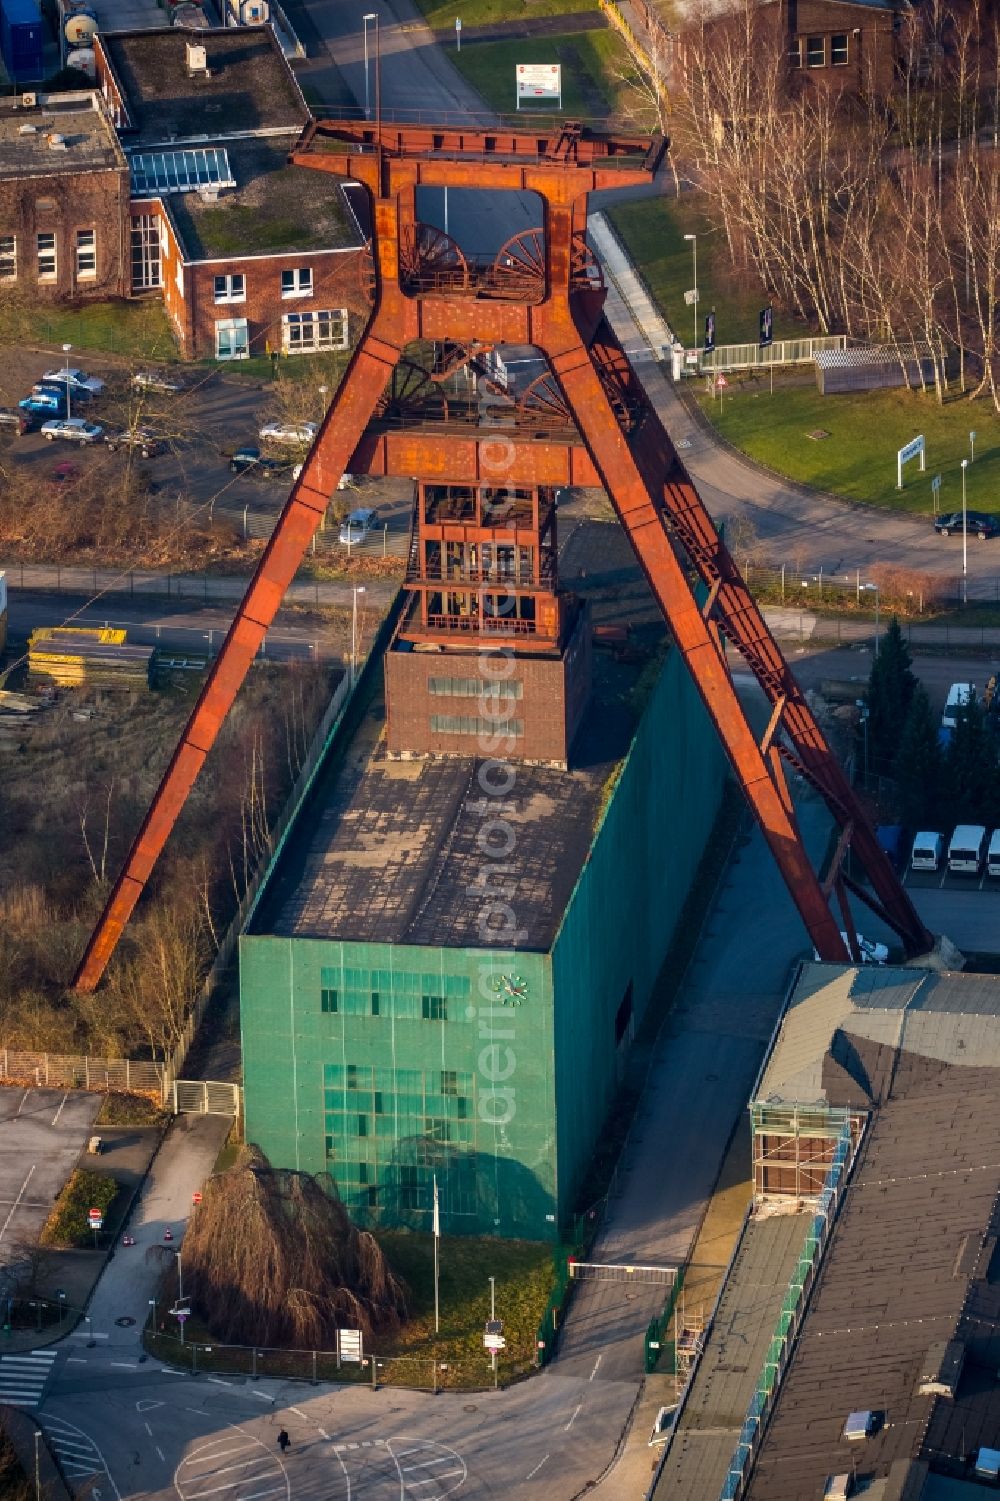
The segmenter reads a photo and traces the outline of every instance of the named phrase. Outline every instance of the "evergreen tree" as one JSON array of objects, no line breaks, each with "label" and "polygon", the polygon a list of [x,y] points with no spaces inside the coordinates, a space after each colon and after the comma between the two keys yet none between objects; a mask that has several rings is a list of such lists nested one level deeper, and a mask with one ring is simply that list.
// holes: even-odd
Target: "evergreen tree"
[{"label": "evergreen tree", "polygon": [[913,694],[900,737],[894,765],[894,775],[897,781],[899,818],[903,825],[911,829],[934,828],[942,800],[942,758],[938,738],[938,723],[924,689],[919,683]]},{"label": "evergreen tree", "polygon": [[947,752],[945,771],[949,815],[954,823],[984,823],[990,821],[995,796],[996,758],[995,748],[986,726],[985,716],[979,701],[973,701],[957,712],[955,729]]},{"label": "evergreen tree", "polygon": [[871,669],[868,690],[868,724],[870,768],[875,775],[889,775],[893,767],[904,726],[918,681],[911,669],[911,655],[895,615],[883,636]]}]

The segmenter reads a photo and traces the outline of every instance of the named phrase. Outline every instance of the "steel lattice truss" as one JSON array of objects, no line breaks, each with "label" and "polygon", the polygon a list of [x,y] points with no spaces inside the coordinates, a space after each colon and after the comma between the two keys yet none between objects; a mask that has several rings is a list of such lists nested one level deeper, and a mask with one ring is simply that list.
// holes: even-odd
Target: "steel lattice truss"
[{"label": "steel lattice truss", "polygon": [[[384,418],[417,402],[422,422],[437,402],[434,377],[403,362],[405,348],[419,339],[446,348],[444,369],[454,368],[469,353],[504,344],[532,344],[545,355],[551,372],[520,401],[519,420],[545,429],[524,442],[511,433],[512,483],[536,481],[543,449],[553,482],[603,484],[637,555],[817,951],[826,960],[858,959],[848,892],[860,898],[897,933],[908,955],[922,953],[932,944],[753,599],[606,318],[604,280],[585,243],[587,194],[598,189],[651,180],[666,148],[663,140],[595,133],[567,124],[550,137],[520,130],[468,131],[365,122],[308,125],[291,159],[297,165],[363,183],[372,195],[374,235],[361,263],[361,284],[373,303],[371,318],[250,584],[82,960],[75,983],[82,990],[95,988],[343,473],[429,473],[468,483],[479,478],[479,444],[432,423],[401,432]],[[416,220],[415,194],[421,186],[532,191],[543,201],[544,225],[513,238],[488,263],[476,264],[448,237]],[[816,872],[803,845],[786,777],[788,767],[822,795],[841,833],[826,875]],[[737,697],[725,657],[725,640],[739,651],[772,706],[769,723],[758,739]]]}]

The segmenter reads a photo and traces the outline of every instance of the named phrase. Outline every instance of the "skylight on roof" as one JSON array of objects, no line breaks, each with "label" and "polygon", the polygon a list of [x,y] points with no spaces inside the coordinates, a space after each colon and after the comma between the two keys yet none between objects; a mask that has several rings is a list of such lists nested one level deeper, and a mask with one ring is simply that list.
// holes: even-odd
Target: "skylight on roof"
[{"label": "skylight on roof", "polygon": [[226,149],[219,147],[162,152],[144,152],[133,155],[130,159],[132,189],[136,194],[185,192],[206,187],[235,187]]}]

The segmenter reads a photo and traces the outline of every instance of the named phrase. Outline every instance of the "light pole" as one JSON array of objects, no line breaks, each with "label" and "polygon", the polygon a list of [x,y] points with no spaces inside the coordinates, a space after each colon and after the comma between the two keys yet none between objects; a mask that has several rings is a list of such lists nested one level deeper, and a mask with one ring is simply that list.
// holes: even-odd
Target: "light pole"
[{"label": "light pole", "polygon": [[69,355],[73,346],[69,343],[64,343],[62,347],[64,354],[64,381],[66,398],[67,418],[71,417],[71,397],[69,379]]},{"label": "light pole", "polygon": [[866,583],[861,587],[868,591],[874,591],[875,595],[875,654],[878,655],[880,636],[880,589],[878,583]]},{"label": "light pole", "polygon": [[358,643],[357,632],[357,596],[366,592],[365,586],[353,586],[352,617],[351,668],[351,688],[355,685],[357,673],[357,647]]},{"label": "light pole", "polygon": [[692,233],[684,234],[684,239],[692,243],[693,265],[693,278],[694,282],[693,293],[694,319],[694,350],[697,351],[699,343],[698,294],[697,253],[697,235]]},{"label": "light pole", "polygon": [[869,765],[868,744],[868,708],[864,700],[859,699],[854,702],[859,710],[860,722],[863,732],[863,784],[866,790],[868,786],[868,769]]},{"label": "light pole", "polygon": [[365,85],[365,118],[370,118],[369,54],[368,47],[368,23],[374,20],[378,24],[378,13],[371,12],[363,15],[364,31],[364,63]]},{"label": "light pole", "polygon": [[40,1444],[42,1435],[41,1430],[36,1428],[34,1434],[34,1463],[35,1493],[36,1501],[41,1501],[40,1468]]},{"label": "light pole", "polygon": [[969,461],[963,457],[961,461],[962,479],[962,511],[963,525],[962,529],[963,543],[963,605],[967,605],[967,501],[966,474]]}]

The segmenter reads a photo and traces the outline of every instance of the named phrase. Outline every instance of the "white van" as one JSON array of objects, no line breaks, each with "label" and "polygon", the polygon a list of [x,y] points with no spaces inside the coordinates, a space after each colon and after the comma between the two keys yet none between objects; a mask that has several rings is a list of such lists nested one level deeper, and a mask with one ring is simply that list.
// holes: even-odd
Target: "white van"
[{"label": "white van", "polygon": [[944,840],[941,833],[933,831],[923,831],[916,834],[914,838],[911,851],[910,863],[912,870],[938,871],[944,852]]},{"label": "white van", "polygon": [[943,728],[952,729],[956,728],[958,711],[976,700],[975,684],[969,683],[955,683],[950,686],[942,716],[941,724]]},{"label": "white van", "polygon": [[987,852],[987,875],[994,877],[1000,877],[1000,828],[991,835]]},{"label": "white van", "polygon": [[982,867],[985,852],[987,833],[985,826],[973,825],[958,825],[955,830],[950,841],[948,851],[948,872],[978,875]]}]

